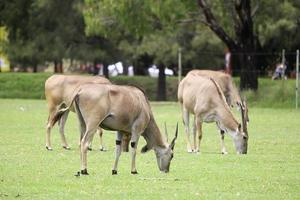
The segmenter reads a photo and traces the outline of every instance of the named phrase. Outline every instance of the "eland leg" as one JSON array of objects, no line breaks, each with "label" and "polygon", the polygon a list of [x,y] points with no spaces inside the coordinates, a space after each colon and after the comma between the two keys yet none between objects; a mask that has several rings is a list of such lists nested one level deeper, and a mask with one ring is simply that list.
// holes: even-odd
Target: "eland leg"
[{"label": "eland leg", "polygon": [[97,132],[99,135],[100,148],[98,149],[101,151],[106,151],[106,149],[103,143],[103,131],[100,127],[99,129],[98,127]]},{"label": "eland leg", "polygon": [[62,143],[62,147],[67,150],[71,149],[70,148],[68,144],[67,143],[66,138],[64,132],[64,128],[69,112],[68,110],[61,118],[59,122],[59,130],[61,138]]},{"label": "eland leg", "polygon": [[185,137],[187,145],[187,150],[190,154],[192,151],[190,139],[189,128],[189,112],[185,109],[183,107],[183,121],[185,128]]},{"label": "eland leg", "polygon": [[193,143],[192,148],[193,152],[199,152],[199,147],[197,141],[198,143],[197,137],[197,133],[196,120],[196,116],[194,115],[193,127],[192,132],[193,130]]},{"label": "eland leg", "polygon": [[[95,134],[93,134],[93,135],[90,139],[88,146],[88,150],[91,151],[92,151],[92,142]],[[98,130],[97,128],[97,132],[98,134]]]},{"label": "eland leg", "polygon": [[49,113],[48,118],[46,130],[46,149],[48,150],[52,150],[51,139],[51,130],[52,128],[51,123],[50,123],[55,113],[56,109],[57,108],[53,105],[48,104]]},{"label": "eland leg", "polygon": [[[78,122],[79,120],[79,128],[80,132],[79,143],[78,141],[79,148],[81,146],[81,142],[86,131],[86,125],[84,121],[81,121],[79,118]],[[90,142],[92,139],[91,137]]]},{"label": "eland leg", "polygon": [[129,152],[129,143],[131,138],[129,134],[125,134],[123,137],[122,144],[122,151],[125,152]]},{"label": "eland leg", "polygon": [[195,125],[197,129],[197,137],[198,141],[196,149],[196,152],[200,152],[200,145],[202,138],[202,122],[200,118],[201,117],[196,117],[195,121]]},{"label": "eland leg", "polygon": [[121,154],[122,150],[121,151],[121,146],[123,134],[118,131],[116,134],[116,143],[115,156],[115,160],[114,165],[112,171],[112,175],[116,175],[117,174],[117,170],[119,158]]},{"label": "eland leg", "polygon": [[139,138],[139,136],[135,134],[132,134],[130,142],[131,148],[131,160],[132,158],[131,162],[132,160],[131,165],[131,174],[138,174],[137,170],[136,169],[136,151]]},{"label": "eland leg", "polygon": [[87,168],[87,154],[89,143],[96,130],[97,129],[87,129],[81,141],[80,147],[81,167],[81,174],[84,175],[88,175]]},{"label": "eland leg", "polygon": [[220,130],[221,142],[221,153],[224,154],[228,154],[228,153],[225,147],[224,136],[225,138],[225,132],[222,130]]},{"label": "eland leg", "polygon": [[[96,136],[97,135],[99,135],[100,145],[100,151],[105,151],[105,149],[103,145],[102,136],[103,133],[101,128],[97,128]],[[92,143],[94,136],[94,134],[89,143],[88,150],[91,151],[92,151]]]},{"label": "eland leg", "polygon": [[52,149],[51,142],[51,138],[50,140],[51,136],[51,131],[52,125],[51,127],[50,123],[47,124],[46,139],[46,149],[51,151]]}]

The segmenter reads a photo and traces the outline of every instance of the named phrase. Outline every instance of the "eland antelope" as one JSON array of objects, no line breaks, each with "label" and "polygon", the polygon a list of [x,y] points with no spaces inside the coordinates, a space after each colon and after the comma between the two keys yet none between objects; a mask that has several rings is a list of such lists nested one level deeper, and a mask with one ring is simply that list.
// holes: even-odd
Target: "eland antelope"
[{"label": "eland antelope", "polygon": [[66,111],[67,113],[74,103],[74,106],[80,123],[81,133],[80,156],[81,160],[81,169],[80,173],[84,175],[88,175],[87,168],[87,150],[89,141],[98,127],[108,130],[113,130],[117,131],[116,138],[116,148],[115,161],[112,170],[112,175],[117,174],[117,169],[119,158],[121,154],[121,144],[123,135],[131,134],[131,141],[130,139],[132,163],[131,164],[131,174],[137,174],[135,161],[136,155],[136,150],[139,138],[142,135],[145,139],[147,144],[142,149],[142,153],[154,149],[155,154],[157,159],[157,163],[160,171],[165,172],[169,172],[170,163],[173,157],[173,151],[178,132],[178,126],[177,126],[174,138],[170,144],[164,139],[156,123],[149,103],[143,91],[133,86],[121,86],[109,84],[84,84],[79,87],[68,107],[58,110],[52,120],[50,125],[54,125]]},{"label": "eland antelope", "polygon": [[[45,95],[48,106],[48,112],[49,112],[47,125],[46,138],[46,149],[52,150],[51,142],[50,138],[52,125],[50,123],[53,118],[56,111],[61,108],[69,105],[72,99],[74,91],[82,84],[87,83],[101,83],[110,84],[109,80],[103,77],[97,76],[91,76],[69,75],[53,75],[47,79],[45,83]],[[65,113],[61,118],[59,122],[59,130],[61,138],[63,148],[70,149],[65,137],[64,130],[65,123],[67,119],[69,111]],[[103,150],[102,131],[99,127],[98,131],[100,138],[100,150]],[[72,107],[70,110],[75,111]]]},{"label": "eland antelope", "polygon": [[[178,99],[181,105],[182,109],[183,120],[185,127],[187,146],[188,153],[193,151],[198,152],[200,148],[200,144],[202,137],[202,122],[216,122],[218,127],[223,133],[221,136],[221,143],[222,153],[226,154],[227,152],[224,145],[224,132],[226,132],[232,136],[236,149],[237,153],[247,153],[247,146],[248,136],[244,112],[242,112],[242,127],[234,117],[225,99],[225,97],[220,87],[214,79],[202,76],[187,75],[180,83],[178,87]],[[190,113],[194,114],[193,132],[194,136],[193,147],[191,147],[189,136],[189,115]],[[240,109],[245,110],[245,108],[241,105]],[[197,131],[198,138],[196,137],[196,133]],[[198,139],[198,143],[195,141]]]},{"label": "eland antelope", "polygon": [[[248,110],[248,109],[245,97],[242,101],[242,99],[239,94],[238,90],[235,85],[231,76],[221,71],[206,70],[202,70],[194,69],[196,70],[192,70],[186,75],[189,76],[202,76],[212,78],[217,82],[224,95],[226,99],[227,104],[231,107],[232,107],[236,106],[237,110],[241,113],[243,117],[244,129],[247,129],[247,124],[249,123]],[[221,140],[222,138],[222,145],[224,142],[224,138],[225,134],[223,130],[220,130]],[[227,153],[226,150],[225,153]]]}]

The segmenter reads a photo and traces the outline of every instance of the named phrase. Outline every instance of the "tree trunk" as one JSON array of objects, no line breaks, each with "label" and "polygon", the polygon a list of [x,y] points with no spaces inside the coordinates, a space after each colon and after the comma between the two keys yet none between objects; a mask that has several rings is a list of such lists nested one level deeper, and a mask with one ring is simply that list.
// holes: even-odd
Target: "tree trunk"
[{"label": "tree trunk", "polygon": [[59,73],[58,67],[58,63],[56,59],[54,62],[54,73]]},{"label": "tree trunk", "polygon": [[239,54],[239,59],[241,67],[240,80],[240,86],[241,90],[245,90],[250,89],[257,90],[258,88],[258,79],[256,67],[256,61],[255,55],[250,55],[245,52],[246,53],[243,53]]},{"label": "tree trunk", "polygon": [[256,58],[254,54],[256,52],[255,37],[253,31],[253,23],[251,13],[251,0],[246,0],[242,1],[236,0],[235,3],[235,10],[239,20],[236,23],[235,29],[236,39],[238,46],[237,51],[238,49],[239,60],[241,72],[240,75],[240,90],[250,89],[257,90],[258,88],[258,79],[256,67]]},{"label": "tree trunk", "polygon": [[37,64],[34,64],[33,67],[33,72],[36,73],[37,73],[38,69],[38,68]]},{"label": "tree trunk", "polygon": [[233,75],[237,75],[240,76],[240,89],[243,90],[249,90],[247,89],[257,90],[258,88],[258,75],[256,65],[256,56],[251,52],[255,52],[256,51],[250,48],[243,48],[245,49],[231,50],[232,54],[232,61]]},{"label": "tree trunk", "polygon": [[123,75],[128,75],[128,65],[124,63],[123,66]]},{"label": "tree trunk", "polygon": [[253,23],[251,13],[251,0],[234,0],[234,9],[232,9],[236,12],[232,15],[234,23],[236,39],[230,37],[220,25],[217,21],[210,8],[205,0],[198,0],[198,4],[202,10],[206,20],[204,23],[206,25],[225,43],[232,53],[233,57],[233,69],[235,73],[240,69],[240,86],[241,90],[246,89],[250,89],[257,90],[258,86],[258,79],[256,67],[256,56],[252,54],[256,52],[255,37],[253,31]]},{"label": "tree trunk", "polygon": [[166,77],[164,72],[165,68],[165,65],[164,64],[160,64],[159,67],[159,74],[157,88],[157,100],[160,101],[165,101],[166,99]]},{"label": "tree trunk", "polygon": [[103,74],[108,80],[109,78],[108,64],[105,62],[103,62]]},{"label": "tree trunk", "polygon": [[63,61],[61,59],[59,62],[59,73],[63,73]]},{"label": "tree trunk", "polygon": [[63,64],[61,60],[59,61],[55,60],[54,63],[54,73],[63,73]]}]

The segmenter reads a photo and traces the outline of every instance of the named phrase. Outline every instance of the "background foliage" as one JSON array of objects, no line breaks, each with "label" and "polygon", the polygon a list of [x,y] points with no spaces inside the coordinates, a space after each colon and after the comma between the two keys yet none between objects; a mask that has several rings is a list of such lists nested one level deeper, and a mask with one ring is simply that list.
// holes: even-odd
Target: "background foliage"
[{"label": "background foliage", "polygon": [[[260,89],[256,92],[252,91],[243,91],[241,95],[246,97],[251,106],[262,107],[285,108],[294,108],[295,104],[295,80],[283,80],[275,81],[265,78],[259,78],[259,85]],[[0,74],[0,98],[11,98],[40,99],[44,99],[44,83],[47,78],[53,74],[47,73],[37,73],[33,74],[25,73],[6,73],[4,74]],[[120,76],[116,77],[112,77],[111,80],[114,83],[124,85],[135,85],[143,89],[150,100],[155,101],[156,100],[157,78],[141,76],[127,77],[129,76]],[[177,101],[177,89],[178,79],[174,77],[167,77],[166,81],[167,93],[167,101]],[[235,83],[238,84],[239,80],[234,78]]]},{"label": "background foliage", "polygon": [[[196,1],[147,1],[131,0],[124,2],[105,0],[70,0],[62,1],[56,0],[52,1],[40,0],[3,0],[0,4],[0,25],[6,27],[9,41],[5,48],[13,66],[18,65],[22,67],[44,65],[45,61],[54,62],[59,62],[64,58],[68,58],[91,62],[114,63],[121,60],[127,66],[134,64],[137,73],[144,73],[138,68],[146,68],[150,66],[145,56],[151,58],[149,62],[158,64],[163,63],[167,66],[176,69],[178,48],[182,48],[183,56],[183,65],[185,69],[200,68],[222,69],[224,65],[224,50],[226,46],[203,22],[203,14]],[[289,52],[294,52],[300,43],[299,29],[300,3],[296,0],[281,1],[277,0],[271,1],[265,0],[261,1],[251,0],[253,15],[254,33],[257,40],[257,52],[260,56],[257,69],[264,72],[269,66],[273,66],[280,57],[278,53],[284,48]],[[234,6],[235,0],[225,1],[218,0],[208,3],[209,8],[213,11],[217,21],[224,29],[230,37],[234,37]],[[288,56],[288,63],[289,71],[293,69],[294,58]]]}]

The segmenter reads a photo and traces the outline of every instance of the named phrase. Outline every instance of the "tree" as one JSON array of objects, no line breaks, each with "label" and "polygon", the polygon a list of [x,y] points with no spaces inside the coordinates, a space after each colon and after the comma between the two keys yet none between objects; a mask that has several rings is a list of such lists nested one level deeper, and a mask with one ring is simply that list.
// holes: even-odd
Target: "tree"
[{"label": "tree", "polygon": [[35,37],[33,41],[37,44],[39,51],[39,56],[43,58],[43,60],[54,61],[54,72],[63,73],[62,59],[70,57],[73,58],[79,57],[84,49],[81,48],[86,41],[86,39],[84,31],[85,27],[83,17],[81,13],[79,7],[82,1],[78,0],[67,0],[63,1],[57,0],[50,1],[44,0],[36,0],[32,6],[33,10],[31,15],[35,16],[32,22],[32,31],[36,33]]},{"label": "tree", "polygon": [[202,10],[206,20],[202,22],[209,27],[228,47],[233,54],[235,54],[234,59],[238,58],[237,62],[240,66],[241,70],[240,89],[252,89],[256,90],[258,87],[258,78],[256,68],[256,59],[253,53],[256,52],[255,37],[253,30],[252,10],[251,5],[251,0],[235,0],[231,2],[234,7],[232,14],[234,24],[235,38],[231,37],[220,25],[216,18],[212,12],[211,9],[205,0],[198,0],[198,5]]},{"label": "tree", "polygon": [[30,65],[34,67],[34,71],[36,71],[37,65],[46,61],[53,61],[55,65],[54,70],[56,72],[63,72],[62,63],[63,58],[71,57],[75,58],[80,56],[84,50],[81,48],[86,41],[84,20],[79,8],[81,0],[67,0],[63,1],[57,0],[50,1],[42,0],[13,0],[11,1],[3,0],[0,5],[1,12],[0,23],[7,28],[9,35],[8,37],[9,43],[6,49],[10,58],[14,64],[20,64],[24,66]]},{"label": "tree", "polygon": [[20,64],[24,66],[31,65],[31,64],[35,65],[38,59],[35,53],[35,43],[29,42],[33,36],[32,35],[30,29],[32,15],[30,14],[31,10],[31,6],[33,2],[32,0],[21,0],[19,1],[13,0],[11,1],[1,1],[0,6],[1,15],[0,18],[0,25],[5,26],[8,32],[8,44],[6,44],[4,49],[6,52],[10,60],[13,65]]},{"label": "tree", "polygon": [[282,49],[286,49],[287,55],[286,57],[288,66],[288,71],[294,70],[295,56],[291,52],[295,52],[300,45],[300,35],[298,34],[300,30],[300,3],[296,0],[284,1],[276,0],[271,1],[260,1],[258,5],[257,13],[254,18],[254,25],[256,34],[259,40],[259,47],[262,52],[271,52],[268,56],[264,55],[260,57],[261,65],[259,70],[265,70],[268,65],[273,65],[280,60],[281,52],[277,52]]},{"label": "tree", "polygon": [[[91,35],[98,35],[103,36],[115,41],[116,45],[120,47],[123,51],[123,57],[131,57],[131,60],[127,61],[132,63],[140,58],[154,58],[154,62],[159,65],[160,73],[158,80],[158,89],[157,100],[165,100],[166,96],[164,68],[176,60],[177,48],[176,34],[171,34],[173,29],[164,22],[166,22],[176,18],[181,13],[176,11],[178,7],[172,6],[172,1],[160,1],[156,2],[133,0],[119,2],[106,0],[100,1],[86,1],[85,19],[87,24],[87,33]],[[177,13],[173,17],[166,13]],[[127,51],[124,51],[125,47]]]}]

